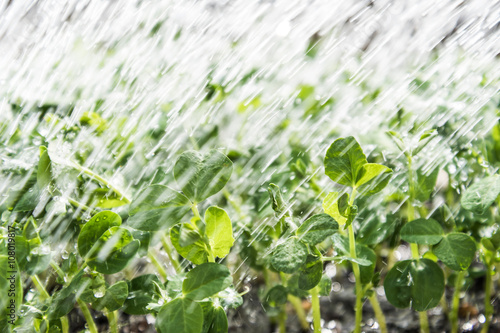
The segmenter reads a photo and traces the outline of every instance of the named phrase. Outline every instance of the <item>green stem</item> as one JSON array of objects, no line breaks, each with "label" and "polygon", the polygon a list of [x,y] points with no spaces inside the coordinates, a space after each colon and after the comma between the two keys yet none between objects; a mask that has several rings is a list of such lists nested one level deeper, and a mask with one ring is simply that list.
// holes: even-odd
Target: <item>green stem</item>
[{"label": "green stem", "polygon": [[65,281],[66,281],[65,276],[65,274],[57,264],[52,260],[50,261],[50,265],[58,275],[61,278]]},{"label": "green stem", "polygon": [[491,265],[488,263],[486,263],[486,267],[485,296],[484,302],[485,310],[485,322],[481,330],[481,333],[487,333],[489,328],[490,323],[492,314],[493,314],[493,307],[491,303],[491,286],[492,282],[491,273]]},{"label": "green stem", "polygon": [[[360,269],[358,264],[353,261],[352,263],[353,271],[355,278],[355,291],[356,295],[355,316],[355,326],[354,333],[361,333],[362,309],[362,299],[363,293],[362,286],[360,280]],[[355,238],[352,222],[348,227],[349,238],[350,254],[351,258],[357,259],[356,247]],[[357,190],[355,186],[353,188],[349,202],[349,206],[353,205]]]},{"label": "green stem", "polygon": [[66,316],[64,316],[60,318],[61,322],[62,329],[62,333],[69,333],[69,326],[68,317]]},{"label": "green stem", "polygon": [[155,256],[152,252],[151,248],[149,251],[148,249],[148,253],[147,255],[149,259],[150,259],[152,263],[156,268],[158,272],[162,277],[165,280],[167,280],[167,273],[165,269],[163,267],[158,261]]},{"label": "green stem", "polygon": [[118,320],[117,311],[110,311],[106,313],[107,319],[108,317],[109,327],[109,333],[117,333],[119,332],[118,327]]},{"label": "green stem", "polygon": [[369,300],[372,306],[375,316],[380,328],[380,332],[383,333],[387,333],[387,329],[385,317],[379,303],[375,292],[369,297]]},{"label": "green stem", "polygon": [[92,208],[73,199],[69,197],[67,197],[68,202],[74,206],[81,209],[82,210],[87,211],[91,213],[95,212],[96,211]]},{"label": "green stem", "polygon": [[278,317],[279,327],[279,332],[282,333],[286,333],[286,322],[287,316],[285,306],[284,304],[281,308],[281,309],[280,313]]},{"label": "green stem", "polygon": [[77,302],[82,312],[87,323],[88,328],[90,332],[91,333],[98,333],[97,327],[87,306],[82,300],[78,298]]},{"label": "green stem", "polygon": [[40,297],[42,301],[47,299],[51,297],[50,296],[41,282],[38,276],[36,275],[32,275],[31,278],[33,283],[39,292],[40,293]]},{"label": "green stem", "polygon": [[[414,177],[412,167],[412,159],[411,155],[407,155],[408,161],[409,186],[408,211],[407,218],[409,222],[415,219],[415,213],[413,204],[415,196],[414,185]],[[424,311],[419,312],[420,325],[422,333],[429,333],[429,327],[427,313]],[[419,249],[418,244],[411,243],[410,247],[411,245],[412,259],[420,259]]]},{"label": "green stem", "polygon": [[307,331],[309,328],[309,322],[307,321],[307,317],[304,308],[303,308],[301,299],[297,297],[290,294],[288,294],[287,298],[294,308],[298,318],[300,324],[303,330]]},{"label": "green stem", "polygon": [[313,319],[314,333],[320,333],[322,328],[321,327],[321,322],[320,301],[320,296],[319,298],[317,287],[313,287],[310,292],[312,297],[312,307]]},{"label": "green stem", "polygon": [[163,235],[161,239],[162,244],[163,248],[167,254],[174,268],[177,273],[180,273],[182,270],[181,266],[178,260],[174,256],[172,252],[172,249],[170,245],[166,236],[167,235]]},{"label": "green stem", "polygon": [[460,271],[457,275],[455,283],[455,288],[452,301],[452,307],[450,315],[451,329],[451,333],[457,333],[458,331],[458,314],[460,299],[460,294],[463,281],[465,272],[464,271]]},{"label": "green stem", "polygon": [[127,204],[131,202],[121,191],[121,190],[116,187],[107,180],[104,178],[95,173],[91,170],[87,168],[75,163],[75,168],[84,173],[88,175],[92,178],[97,180],[98,181],[102,184],[109,188],[118,195],[121,199],[127,203]]},{"label": "green stem", "polygon": [[200,220],[202,220],[197,207],[197,203],[193,203],[191,206],[191,209],[195,217],[199,219]]}]

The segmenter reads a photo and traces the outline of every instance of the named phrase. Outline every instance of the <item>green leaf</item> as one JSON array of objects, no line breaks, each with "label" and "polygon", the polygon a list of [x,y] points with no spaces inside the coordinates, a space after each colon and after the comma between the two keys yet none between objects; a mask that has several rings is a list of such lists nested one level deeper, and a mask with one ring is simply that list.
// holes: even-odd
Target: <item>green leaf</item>
[{"label": "green leaf", "polygon": [[214,295],[228,287],[232,284],[232,278],[230,272],[226,266],[214,263],[205,263],[196,267],[187,273],[186,278],[183,282],[182,290],[185,295],[185,297],[194,300],[200,300]]},{"label": "green leaf", "polygon": [[422,202],[428,200],[431,194],[435,187],[437,179],[439,172],[439,168],[435,168],[429,172],[424,172],[421,168],[416,170],[417,179],[417,183],[415,187],[416,193],[416,199]]},{"label": "green leaf", "polygon": [[121,195],[119,195],[115,192],[107,188],[96,188],[92,193],[89,200],[90,202],[90,206],[95,207],[107,209],[113,208],[125,205],[129,203],[128,199],[125,198]]},{"label": "green leaf", "polygon": [[182,218],[190,209],[191,204],[188,198],[182,194],[164,185],[151,185],[139,193],[130,206],[130,216],[127,221],[127,224],[136,229],[147,231],[154,231],[166,229],[180,222]]},{"label": "green leaf", "polygon": [[400,233],[402,239],[410,243],[433,245],[439,243],[443,239],[444,231],[441,226],[436,220],[432,219],[425,219],[421,218],[409,222],[404,225],[401,230]]},{"label": "green leaf", "polygon": [[79,252],[82,257],[86,256],[97,241],[106,231],[112,227],[116,226],[120,226],[122,221],[120,216],[114,212],[108,211],[103,211],[93,216],[82,228],[79,235],[77,243]]},{"label": "green leaf", "polygon": [[437,137],[438,132],[434,129],[432,129],[424,132],[421,136],[419,140],[419,142],[417,146],[412,152],[412,156],[414,156],[418,154],[436,135]]},{"label": "green leaf", "polygon": [[321,280],[322,275],[323,271],[323,264],[321,260],[317,257],[312,255],[308,255],[305,264],[300,268],[299,275],[298,285],[300,289],[307,290],[314,288]]},{"label": "green leaf", "polygon": [[203,309],[199,304],[189,299],[183,298],[178,298],[164,305],[158,313],[157,317],[156,326],[157,330],[161,333],[168,333],[172,332],[179,333],[201,333],[203,325]]},{"label": "green leaf", "polygon": [[287,301],[287,290],[284,286],[280,285],[275,285],[277,286],[272,287],[267,293],[265,297],[265,301],[269,306],[274,307],[278,307],[286,303]]},{"label": "green leaf", "polygon": [[367,163],[363,165],[362,165],[359,171],[357,180],[355,185],[358,187],[371,181],[378,176],[382,174],[387,172],[391,172],[391,169],[383,165],[374,163]]},{"label": "green leaf", "polygon": [[272,254],[271,261],[272,266],[277,270],[282,272],[291,274],[294,273],[305,263],[308,253],[306,245],[295,237],[287,239],[284,243],[277,246],[274,250]]},{"label": "green leaf", "polygon": [[325,174],[333,180],[333,181],[342,185],[354,187],[358,178],[358,173],[362,165],[366,164],[367,162],[366,158],[358,142],[351,136],[344,138],[340,138],[334,141],[327,151],[324,162],[325,170]]},{"label": "green leaf", "polygon": [[462,207],[476,214],[482,215],[492,204],[496,199],[500,193],[500,176],[494,175],[495,176],[490,176],[478,181],[473,184],[466,190],[462,196],[461,201]]},{"label": "green leaf", "polygon": [[280,218],[284,216],[289,216],[288,212],[286,210],[286,204],[283,198],[282,193],[279,187],[280,186],[274,185],[276,184],[271,183],[268,188],[269,197],[270,197],[272,205],[272,209],[276,212],[276,217]]},{"label": "green leaf", "polygon": [[132,233],[133,238],[139,241],[140,242],[140,246],[138,251],[138,255],[142,257],[147,255],[148,250],[152,236],[150,232],[146,232],[138,230],[133,230]]},{"label": "green leaf", "polygon": [[105,308],[109,311],[114,311],[120,309],[128,296],[128,286],[126,281],[119,281],[113,285],[108,288],[107,289],[105,294],[102,298],[98,298],[92,305],[96,310],[101,310]]},{"label": "green leaf", "polygon": [[310,245],[315,245],[324,241],[328,237],[332,235],[338,231],[339,226],[337,222],[329,215],[324,213],[314,215],[305,221],[298,229],[296,233],[300,240]]},{"label": "green leaf", "polygon": [[129,230],[116,226],[106,230],[85,256],[85,260],[90,268],[104,274],[113,274],[118,272],[125,268],[130,260],[134,257],[140,246],[139,240],[134,240]]},{"label": "green leaf", "polygon": [[231,160],[224,154],[216,150],[211,150],[205,154],[194,151],[187,151],[181,154],[174,166],[174,176],[177,182],[182,189],[183,193],[193,202],[198,203],[215,194],[223,188],[231,176],[233,166]]},{"label": "green leaf", "polygon": [[194,233],[199,235],[192,225],[185,223],[184,224],[175,226],[171,228],[170,233],[170,237],[172,244],[176,250],[181,256],[190,261],[196,265],[198,265],[208,262],[208,257],[207,246],[200,237],[198,240],[191,244],[184,247],[180,246],[181,233]]},{"label": "green leaf", "polygon": [[322,296],[329,296],[332,288],[332,281],[330,277],[328,275],[324,274],[323,274],[321,278],[319,285],[318,283],[319,294]]},{"label": "green leaf", "polygon": [[208,331],[208,333],[227,333],[228,331],[228,321],[227,316],[223,308],[219,306],[220,307],[216,307],[213,311],[213,317],[212,322]]},{"label": "green leaf", "polygon": [[40,146],[40,157],[37,170],[37,181],[39,189],[44,189],[48,187],[52,182],[52,178],[51,161],[47,152],[47,148],[44,146]]},{"label": "green leaf", "polygon": [[432,250],[435,255],[447,266],[456,271],[467,270],[474,259],[476,252],[476,245],[473,239],[469,235],[462,233],[455,232],[446,235]]},{"label": "green leaf", "polygon": [[146,308],[149,303],[154,303],[158,301],[159,297],[154,291],[155,283],[161,284],[161,282],[157,276],[153,274],[146,274],[137,277],[131,280],[128,288],[129,292],[128,296],[124,303],[123,312],[132,315],[143,315],[152,312]]},{"label": "green leaf", "polygon": [[340,260],[346,260],[360,264],[360,276],[362,284],[366,284],[370,282],[373,275],[376,261],[376,255],[374,251],[368,247],[362,244],[356,244],[356,258],[352,258],[350,254],[350,243],[348,238],[339,234],[335,234],[332,239],[336,251],[346,256],[337,258]]},{"label": "green leaf", "polygon": [[394,131],[387,131],[386,133],[392,140],[400,150],[400,151],[405,153],[405,155],[409,155],[407,151],[406,150],[404,142],[402,137],[401,136],[401,135]]},{"label": "green leaf", "polygon": [[392,170],[384,165],[372,163],[365,163],[360,169],[358,175],[358,179],[356,185],[358,188],[358,193],[367,196],[372,195],[379,192],[386,187],[390,179],[392,174]]},{"label": "green leaf", "polygon": [[223,258],[228,255],[230,250],[233,245],[235,240],[233,236],[231,220],[226,212],[222,209],[213,205],[207,209],[205,213],[206,233],[214,256],[221,258]]},{"label": "green leaf", "polygon": [[345,225],[347,218],[343,216],[342,215],[339,210],[338,204],[339,194],[338,192],[330,192],[325,198],[323,202],[322,206],[326,214],[330,215],[339,225]]},{"label": "green leaf", "polygon": [[51,302],[47,311],[47,319],[52,320],[59,318],[68,314],[74,307],[77,298],[79,298],[86,288],[91,282],[89,278],[83,276],[83,270],[81,270],[71,281],[69,285],[63,288],[56,293],[52,298]]},{"label": "green leaf", "polygon": [[441,298],[444,292],[444,274],[438,264],[428,259],[398,261],[389,272],[386,277],[384,283],[384,288],[386,296],[389,302],[396,307],[403,308],[411,307],[417,311],[425,311],[438,305]]}]

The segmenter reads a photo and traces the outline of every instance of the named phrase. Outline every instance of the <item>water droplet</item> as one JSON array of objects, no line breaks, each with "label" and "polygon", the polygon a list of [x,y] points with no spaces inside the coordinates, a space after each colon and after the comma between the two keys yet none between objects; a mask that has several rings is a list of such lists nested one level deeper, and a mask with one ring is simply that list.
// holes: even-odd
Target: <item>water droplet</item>
[{"label": "water droplet", "polygon": [[94,297],[98,298],[102,298],[104,296],[104,292],[99,290],[100,291],[97,291],[94,293]]}]

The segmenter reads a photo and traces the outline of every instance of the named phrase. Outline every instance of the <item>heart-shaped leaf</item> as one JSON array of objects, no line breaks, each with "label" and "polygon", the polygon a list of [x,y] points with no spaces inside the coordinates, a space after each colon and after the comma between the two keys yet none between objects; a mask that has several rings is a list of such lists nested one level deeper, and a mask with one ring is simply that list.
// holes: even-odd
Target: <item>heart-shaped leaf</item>
[{"label": "heart-shaped leaf", "polygon": [[446,265],[452,269],[457,271],[466,270],[470,265],[474,259],[476,251],[476,245],[473,239],[469,235],[462,233],[454,232],[446,235],[437,245],[433,247],[433,253]]}]

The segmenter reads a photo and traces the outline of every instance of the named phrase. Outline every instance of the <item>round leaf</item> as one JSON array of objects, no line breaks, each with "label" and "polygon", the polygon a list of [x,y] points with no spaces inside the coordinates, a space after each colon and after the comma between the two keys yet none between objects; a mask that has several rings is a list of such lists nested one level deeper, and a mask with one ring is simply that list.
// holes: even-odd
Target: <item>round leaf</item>
[{"label": "round leaf", "polygon": [[443,239],[444,232],[440,224],[436,220],[432,219],[419,219],[408,222],[402,228],[400,232],[401,238],[406,241],[411,243],[433,245],[438,243]]},{"label": "round leaf", "polygon": [[230,272],[226,266],[214,263],[206,263],[196,267],[187,273],[186,278],[183,282],[182,290],[186,298],[194,300],[201,300],[211,296],[229,287],[232,283],[232,278]]},{"label": "round leaf", "polygon": [[267,293],[265,297],[265,302],[271,306],[272,307],[278,307],[286,303],[287,301],[287,290],[284,286],[280,285],[275,285],[277,286],[272,287]]},{"label": "round leaf", "polygon": [[97,241],[106,231],[112,227],[116,226],[120,226],[122,221],[120,216],[114,212],[108,211],[103,211],[96,214],[83,226],[78,238],[78,250],[81,256],[85,257]]},{"label": "round leaf", "polygon": [[189,299],[183,298],[178,298],[168,303],[161,308],[157,316],[156,327],[159,332],[164,333],[168,333],[172,332],[179,333],[201,333],[203,325],[203,309],[199,304]]},{"label": "round leaf", "polygon": [[315,245],[324,241],[328,237],[332,235],[338,231],[339,226],[337,222],[329,215],[324,213],[314,215],[305,221],[297,230],[297,234],[302,241],[310,245]]},{"label": "round leaf", "polygon": [[277,246],[272,255],[271,260],[271,264],[276,270],[291,274],[296,272],[305,262],[308,253],[306,245],[300,241],[296,238],[290,238],[283,243]]},{"label": "round leaf", "polygon": [[494,175],[483,179],[472,184],[464,193],[461,199],[462,207],[466,209],[471,211],[476,214],[483,214],[491,205],[496,199],[500,193],[500,176]]},{"label": "round leaf", "polygon": [[474,259],[476,251],[476,245],[473,239],[469,235],[462,233],[450,233],[444,237],[438,245],[433,248],[434,254],[446,265],[452,269],[458,271],[467,269]]},{"label": "round leaf", "polygon": [[418,260],[405,260],[396,263],[386,276],[384,283],[384,288],[386,296],[389,302],[396,307],[401,308],[411,307],[417,311],[425,311],[438,305],[441,298],[444,292],[444,274],[438,264],[428,259],[420,259]]}]

